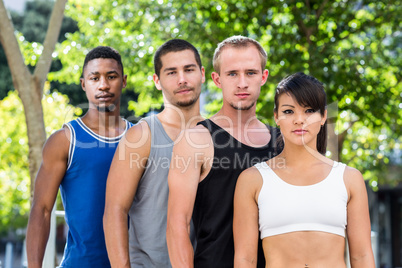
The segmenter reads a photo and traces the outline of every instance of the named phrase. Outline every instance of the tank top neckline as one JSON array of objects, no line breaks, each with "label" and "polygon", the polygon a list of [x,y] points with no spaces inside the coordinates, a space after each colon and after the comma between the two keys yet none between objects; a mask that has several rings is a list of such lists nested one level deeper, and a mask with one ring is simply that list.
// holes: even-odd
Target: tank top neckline
[{"label": "tank top neckline", "polygon": [[269,169],[274,175],[275,178],[283,184],[285,184],[291,187],[293,187],[298,188],[296,187],[304,188],[315,187],[320,185],[327,181],[331,177],[334,172],[335,167],[337,166],[337,162],[333,160],[333,164],[331,169],[327,176],[325,176],[325,178],[315,183],[307,185],[295,185],[287,182],[280,177],[267,163],[268,162],[262,162],[261,164],[265,167]]},{"label": "tank top neckline", "polygon": [[271,136],[270,141],[265,145],[258,147],[253,147],[248,145],[241,142],[233,136],[223,128],[218,125],[210,119],[205,119],[207,120],[202,121],[196,124],[202,124],[202,122],[207,121],[211,123],[215,128],[222,129],[224,134],[232,138],[243,147],[253,150],[265,150],[270,147],[269,146],[272,140],[272,135],[271,131],[267,125],[266,126]]},{"label": "tank top neckline", "polygon": [[[153,114],[155,115],[151,115],[149,118],[151,122],[154,120],[155,120],[155,121],[158,125],[161,132],[167,140],[171,143],[173,143],[173,141],[169,136],[164,128],[162,123],[158,117],[157,114]],[[148,124],[147,119],[146,121],[144,117],[144,121]],[[154,129],[150,131],[155,131]],[[149,128],[149,125],[148,126]]]},{"label": "tank top neckline", "polygon": [[96,133],[91,129],[83,122],[81,118],[77,118],[77,123],[90,135],[99,140],[108,141],[117,141],[121,139],[125,134],[129,128],[129,124],[127,120],[123,118],[124,121],[126,125],[125,129],[120,135],[112,137],[103,136]]}]

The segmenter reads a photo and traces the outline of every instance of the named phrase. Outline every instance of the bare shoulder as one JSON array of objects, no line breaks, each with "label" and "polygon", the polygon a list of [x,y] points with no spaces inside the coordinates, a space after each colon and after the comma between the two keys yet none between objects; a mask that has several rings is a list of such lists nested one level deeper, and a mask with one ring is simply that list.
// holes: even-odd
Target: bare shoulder
[{"label": "bare shoulder", "polygon": [[51,134],[45,143],[43,150],[44,154],[48,152],[62,154],[68,154],[68,152],[71,140],[71,133],[69,128],[65,126],[63,128]]},{"label": "bare shoulder", "polygon": [[150,138],[150,129],[146,121],[143,120],[134,125],[128,130],[127,131],[125,135],[125,139],[130,142],[135,142]]},{"label": "bare shoulder", "polygon": [[362,173],[358,170],[354,168],[347,166],[346,167],[344,173],[344,181],[350,197],[351,196],[352,196],[354,192],[366,191],[366,187]]},{"label": "bare shoulder", "polygon": [[182,146],[189,146],[193,149],[195,150],[200,149],[204,149],[208,147],[212,144],[212,140],[211,135],[208,129],[201,125],[197,125],[197,126],[188,129],[184,129],[179,136],[176,142],[176,143],[181,145]]},{"label": "bare shoulder", "polygon": [[355,168],[348,166],[345,167],[344,175],[344,179],[345,183],[352,184],[360,183],[364,182],[364,179],[361,172]]},{"label": "bare shoulder", "polygon": [[263,182],[261,174],[258,169],[254,166],[248,168],[241,173],[238,179],[238,181],[237,183],[249,188],[253,188],[258,189],[256,188],[261,188],[262,182]]}]

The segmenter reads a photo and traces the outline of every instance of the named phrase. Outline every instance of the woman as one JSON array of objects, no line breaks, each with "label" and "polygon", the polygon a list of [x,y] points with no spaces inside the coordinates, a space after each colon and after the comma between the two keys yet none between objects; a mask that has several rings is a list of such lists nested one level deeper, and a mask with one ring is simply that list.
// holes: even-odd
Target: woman
[{"label": "woman", "polygon": [[298,72],[282,80],[276,89],[274,114],[276,123],[280,127],[284,145],[282,153],[266,162],[260,163],[246,170],[239,176],[234,197],[234,217],[235,267],[256,267],[258,237],[260,232],[267,267],[282,268],[319,268],[346,268],[344,255],[345,249],[345,235],[348,239],[351,267],[374,267],[374,259],[371,247],[371,233],[368,206],[367,194],[363,178],[359,171],[344,164],[325,158],[327,129],[326,95],[322,83],[313,77]]}]

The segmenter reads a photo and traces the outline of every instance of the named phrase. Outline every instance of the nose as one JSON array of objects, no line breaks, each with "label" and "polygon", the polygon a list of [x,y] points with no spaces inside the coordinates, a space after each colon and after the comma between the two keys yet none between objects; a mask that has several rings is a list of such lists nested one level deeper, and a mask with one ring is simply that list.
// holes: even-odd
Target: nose
[{"label": "nose", "polygon": [[100,77],[99,85],[98,89],[102,91],[104,91],[110,89],[110,85],[108,80],[107,77],[102,77],[104,76]]},{"label": "nose", "polygon": [[188,84],[187,83],[186,76],[185,78],[185,73],[181,71],[178,74],[178,82],[179,86],[184,85]]},{"label": "nose", "polygon": [[238,88],[243,89],[249,88],[248,87],[248,85],[247,80],[245,74],[242,74],[242,72],[239,76],[238,84]]},{"label": "nose", "polygon": [[304,115],[301,113],[296,113],[294,119],[294,123],[295,125],[299,124],[303,125],[304,124],[306,119]]}]

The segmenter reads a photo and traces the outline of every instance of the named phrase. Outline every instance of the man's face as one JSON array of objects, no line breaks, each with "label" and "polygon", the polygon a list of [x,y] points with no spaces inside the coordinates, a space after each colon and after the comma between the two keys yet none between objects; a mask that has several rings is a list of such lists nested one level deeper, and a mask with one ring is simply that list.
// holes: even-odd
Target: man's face
[{"label": "man's face", "polygon": [[180,108],[192,107],[198,101],[202,85],[205,81],[205,72],[203,67],[198,66],[193,51],[188,49],[177,52],[169,52],[161,57],[162,66],[159,77],[155,73],[153,77],[155,84],[158,90],[162,90],[165,103],[168,103]]},{"label": "man's face", "polygon": [[95,108],[99,111],[104,112],[109,112],[114,110],[119,105],[122,88],[125,88],[126,84],[126,76],[122,74],[122,70],[116,60],[110,59],[98,58],[88,62],[83,73],[83,78],[81,78],[81,84],[82,88],[86,93],[89,103],[89,108]]},{"label": "man's face", "polygon": [[245,48],[237,48],[227,47],[221,52],[220,59],[220,74],[216,73],[217,72],[212,73],[212,78],[217,86],[222,89],[224,105],[230,105],[233,109],[240,110],[248,110],[254,107],[259,96],[261,87],[266,82],[268,75],[268,71],[261,69],[261,59],[258,50],[253,46],[249,46]]}]

